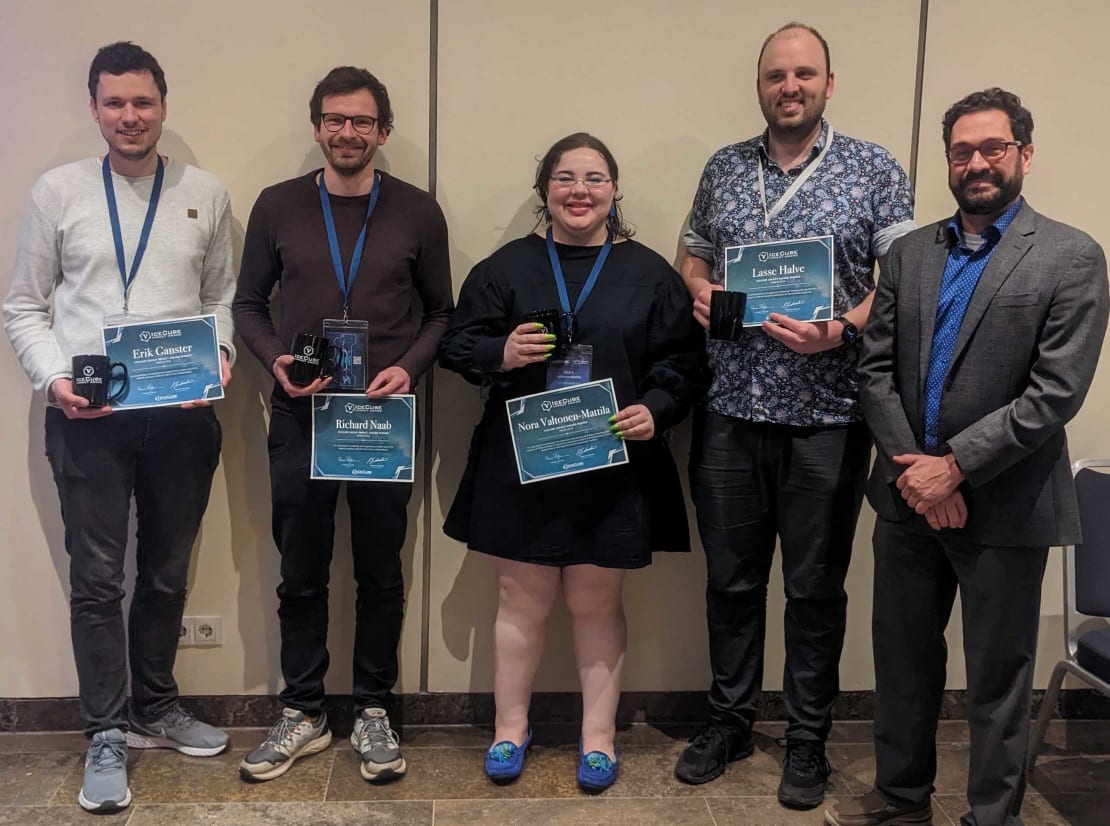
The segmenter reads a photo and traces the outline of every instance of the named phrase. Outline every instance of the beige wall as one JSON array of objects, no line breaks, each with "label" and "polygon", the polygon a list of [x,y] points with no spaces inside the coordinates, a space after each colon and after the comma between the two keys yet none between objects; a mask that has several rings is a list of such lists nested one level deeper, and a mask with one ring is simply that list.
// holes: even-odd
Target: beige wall
[{"label": "beige wall", "polygon": [[[884,144],[908,167],[915,141],[920,141],[917,220],[928,222],[951,212],[937,125],[945,107],[967,91],[998,83],[1021,93],[1037,118],[1037,152],[1026,192],[1036,207],[1110,242],[1110,218],[1095,200],[1110,184],[1100,153],[1110,119],[1098,82],[1110,65],[1096,38],[1110,16],[1096,0],[1069,3],[1050,18],[1020,14],[1012,2],[930,1],[921,134],[912,131],[920,10],[919,0],[853,0],[849,6],[812,1],[783,3],[774,10],[721,0],[523,3],[518,0],[447,0],[439,4],[437,194],[450,224],[455,283],[496,246],[532,228],[530,186],[537,156],[565,133],[585,128],[607,141],[621,163],[625,210],[644,242],[671,258],[703,163],[716,148],[762,129],[754,94],[754,61],[763,36],[792,17],[822,29],[831,44],[838,87],[827,112],[836,129]],[[51,166],[100,151],[102,143],[87,113],[84,77],[96,47],[119,38],[132,39],[154,52],[167,72],[170,106],[163,150],[217,173],[231,190],[238,239],[259,189],[319,164],[306,112],[313,83],[338,62],[365,65],[388,83],[398,124],[382,155],[390,171],[421,186],[428,184],[430,4],[400,0],[372,0],[344,13],[290,0],[205,0],[179,7],[159,3],[141,20],[120,0],[85,5],[59,0],[6,0],[0,9],[0,151],[6,183],[0,194],[0,262],[10,262],[26,195],[36,177]],[[245,352],[228,397],[219,407],[226,446],[194,562],[187,613],[223,615],[225,646],[182,651],[177,672],[185,693],[271,693],[278,689],[276,602],[277,558],[270,536],[264,373]],[[427,436],[433,474],[418,481],[405,557],[409,608],[402,647],[402,692],[419,691],[424,654],[430,691],[486,691],[491,687],[489,641],[495,594],[489,562],[443,536],[438,528],[454,493],[480,403],[478,391],[452,375],[437,371]],[[77,693],[68,638],[65,556],[55,491],[42,451],[42,412],[9,348],[0,346],[0,378],[9,392],[9,422],[0,445],[0,504],[8,526],[0,552],[7,575],[0,580],[0,697],[68,696]],[[629,578],[629,689],[702,689],[708,680],[703,608],[704,563],[699,553],[667,556]],[[848,588],[851,596],[842,683],[847,690],[871,688],[869,511],[864,509]],[[341,517],[333,576],[330,692],[349,692],[352,602],[346,521]],[[1110,412],[1110,364],[1104,364],[1086,408],[1070,430],[1074,456],[1110,455],[1110,439],[1099,425]],[[575,689],[566,617],[554,620],[538,689]],[[1039,684],[1061,651],[1058,559],[1054,556],[1046,582]],[[769,602],[767,688],[781,686],[781,579],[776,572]],[[954,644],[949,685],[963,686],[962,658]],[[675,452],[684,464],[685,429]]]}]

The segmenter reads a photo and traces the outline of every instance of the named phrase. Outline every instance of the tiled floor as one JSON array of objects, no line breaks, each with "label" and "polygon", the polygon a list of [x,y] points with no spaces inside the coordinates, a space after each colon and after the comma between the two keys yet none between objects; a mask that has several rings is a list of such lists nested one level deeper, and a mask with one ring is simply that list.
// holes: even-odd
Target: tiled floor
[{"label": "tiled floor", "polygon": [[[684,826],[789,826],[822,823],[821,812],[791,812],[779,806],[775,797],[783,750],[777,743],[782,724],[759,724],[754,756],[732,765],[716,782],[692,788],[675,780],[671,772],[688,730],[635,724],[618,733],[622,777],[608,792],[595,798],[581,794],[574,783],[577,733],[564,727],[539,729],[522,778],[510,787],[495,787],[482,774],[482,756],[490,732],[472,727],[411,727],[403,734],[409,775],[387,786],[373,786],[360,779],[356,756],[345,739],[337,738],[331,750],[301,761],[283,779],[252,785],[239,780],[236,769],[240,757],[261,739],[262,730],[234,729],[230,753],[201,760],[165,751],[131,752],[129,762],[134,805],[120,814],[93,818],[75,804],[80,785],[84,739],[76,734],[0,734],[0,825],[126,824],[130,826],[290,826],[294,824],[396,826],[468,826],[475,824],[542,826],[649,826],[677,824]],[[1106,826],[1110,821],[1110,722],[1058,721],[1053,723],[1023,811],[1026,826]],[[835,727],[827,750],[835,772],[830,781],[830,800],[868,790],[874,773],[869,723],[841,723]],[[941,826],[960,823],[968,755],[966,723],[941,723],[935,823]]]}]

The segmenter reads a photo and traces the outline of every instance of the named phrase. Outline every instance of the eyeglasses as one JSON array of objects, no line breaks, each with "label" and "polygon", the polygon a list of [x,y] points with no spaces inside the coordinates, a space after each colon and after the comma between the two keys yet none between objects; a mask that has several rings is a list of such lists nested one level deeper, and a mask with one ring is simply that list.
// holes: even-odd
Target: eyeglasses
[{"label": "eyeglasses", "polygon": [[586,188],[593,189],[598,189],[604,187],[613,180],[600,174],[589,174],[582,179],[570,174],[559,174],[549,179],[554,186],[558,188],[573,188],[577,183],[581,182]]},{"label": "eyeglasses", "polygon": [[349,116],[337,113],[324,113],[321,118],[322,125],[330,132],[338,132],[343,129],[347,121],[350,121],[355,132],[361,135],[367,135],[371,133],[379,120],[375,117],[363,115]]},{"label": "eyeglasses", "polygon": [[987,163],[995,163],[1002,160],[1006,155],[1010,147],[1022,147],[1024,143],[1017,141],[988,140],[977,146],[973,146],[966,144],[956,144],[946,151],[946,156],[952,166],[962,166],[969,163],[977,151]]}]

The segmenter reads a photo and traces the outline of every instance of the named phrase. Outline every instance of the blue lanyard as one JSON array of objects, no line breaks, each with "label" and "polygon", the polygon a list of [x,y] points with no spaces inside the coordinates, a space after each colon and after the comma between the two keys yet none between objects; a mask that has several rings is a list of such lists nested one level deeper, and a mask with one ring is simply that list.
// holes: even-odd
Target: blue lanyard
[{"label": "blue lanyard", "polygon": [[365,220],[357,241],[350,263],[348,275],[344,279],[340,250],[328,193],[324,179],[324,172],[321,171],[319,181],[319,192],[334,270],[344,299],[343,310],[344,320],[349,316],[350,291],[357,276],[363,255],[368,223],[375,209],[379,193],[380,174],[375,172]]},{"label": "blue lanyard", "polygon": [[157,167],[147,211],[130,271],[126,268],[121,227],[108,155],[105,155],[102,166],[102,173],[118,268],[123,286],[125,313],[128,306],[129,291],[136,277],[149,240],[150,233],[160,198],[164,177],[164,165],[160,156],[157,157]]},{"label": "blue lanyard", "polygon": [[571,311],[568,292],[553,237],[552,227],[548,227],[546,235],[546,245],[555,279],[561,306],[563,313],[570,317],[571,326],[570,330],[572,338],[575,319],[595,285],[606,260],[613,246],[613,237],[611,231],[607,235],[606,240],[596,259],[587,279],[578,297],[573,313]]}]

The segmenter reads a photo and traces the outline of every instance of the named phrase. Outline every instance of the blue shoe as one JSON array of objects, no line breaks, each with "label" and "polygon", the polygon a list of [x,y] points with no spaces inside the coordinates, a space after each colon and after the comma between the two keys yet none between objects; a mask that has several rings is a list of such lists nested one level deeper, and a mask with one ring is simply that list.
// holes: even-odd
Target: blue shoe
[{"label": "blue shoe", "polygon": [[530,745],[533,731],[529,729],[523,743],[519,745],[507,740],[496,743],[487,752],[485,759],[485,772],[490,779],[496,783],[507,783],[517,779],[522,772],[525,754]]},{"label": "blue shoe", "polygon": [[619,771],[619,764],[618,759],[612,759],[602,751],[592,751],[586,754],[582,754],[580,744],[580,760],[577,775],[577,781],[580,787],[589,792],[601,792],[608,788],[616,781]]}]

